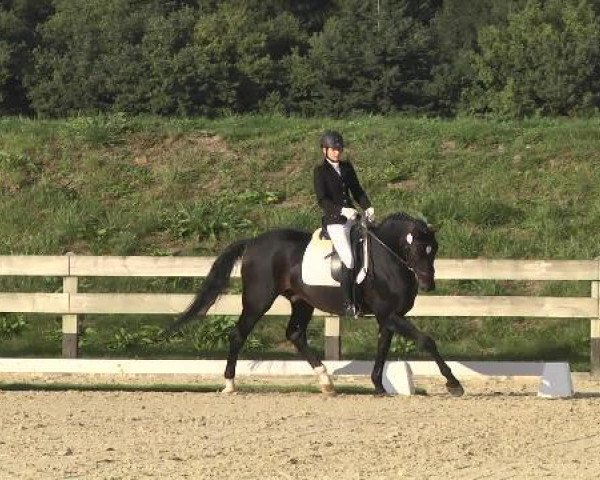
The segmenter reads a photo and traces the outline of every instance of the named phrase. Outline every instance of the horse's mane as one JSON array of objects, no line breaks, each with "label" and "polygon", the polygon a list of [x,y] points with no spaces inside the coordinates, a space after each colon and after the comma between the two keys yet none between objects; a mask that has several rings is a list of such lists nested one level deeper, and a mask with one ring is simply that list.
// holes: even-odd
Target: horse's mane
[{"label": "horse's mane", "polygon": [[381,226],[385,225],[389,225],[391,223],[412,223],[416,226],[425,231],[429,230],[426,220],[413,217],[405,212],[398,212],[389,215],[381,222]]}]

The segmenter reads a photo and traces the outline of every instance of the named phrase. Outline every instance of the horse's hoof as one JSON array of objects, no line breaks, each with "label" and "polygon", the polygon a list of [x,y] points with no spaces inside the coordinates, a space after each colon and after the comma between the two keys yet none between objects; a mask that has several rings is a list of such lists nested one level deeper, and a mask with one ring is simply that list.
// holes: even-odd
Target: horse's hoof
[{"label": "horse's hoof", "polygon": [[376,389],[374,393],[374,396],[380,398],[388,396],[388,393],[384,390],[386,389]]},{"label": "horse's hoof", "polygon": [[464,394],[464,390],[461,384],[459,383],[457,384],[446,384],[447,391],[453,396],[458,397],[462,396]]}]

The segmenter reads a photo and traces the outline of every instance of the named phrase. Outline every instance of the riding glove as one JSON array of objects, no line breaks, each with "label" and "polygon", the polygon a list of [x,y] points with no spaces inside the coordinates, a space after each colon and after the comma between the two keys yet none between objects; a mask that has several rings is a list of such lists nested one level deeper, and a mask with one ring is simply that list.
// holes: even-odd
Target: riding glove
[{"label": "riding glove", "polygon": [[372,223],[373,222],[375,221],[374,209],[373,207],[369,207],[369,208],[365,210],[365,215],[367,220]]},{"label": "riding glove", "polygon": [[349,220],[351,220],[355,219],[357,215],[357,211],[353,208],[343,207],[341,209],[341,215],[345,217]]}]

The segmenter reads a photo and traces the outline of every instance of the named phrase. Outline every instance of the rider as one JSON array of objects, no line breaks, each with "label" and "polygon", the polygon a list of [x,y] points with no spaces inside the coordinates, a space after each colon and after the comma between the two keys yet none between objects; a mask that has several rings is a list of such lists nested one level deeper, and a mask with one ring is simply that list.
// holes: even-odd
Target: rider
[{"label": "rider", "polygon": [[342,270],[341,285],[344,296],[344,315],[354,316],[356,312],[352,300],[353,284],[354,280],[353,273],[354,261],[350,241],[350,230],[358,214],[350,195],[360,206],[364,210],[368,221],[372,222],[374,218],[374,210],[368,197],[360,184],[352,164],[348,161],[342,161],[342,155],[344,144],[342,136],[337,131],[327,131],[321,136],[320,143],[324,160],[314,170],[314,187],[319,206],[324,210],[323,224],[343,265]]}]

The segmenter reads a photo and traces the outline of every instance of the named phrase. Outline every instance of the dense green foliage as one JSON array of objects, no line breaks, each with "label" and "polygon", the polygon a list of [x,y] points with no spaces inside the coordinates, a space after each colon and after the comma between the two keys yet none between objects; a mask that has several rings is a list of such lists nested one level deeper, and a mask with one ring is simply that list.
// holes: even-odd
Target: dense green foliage
[{"label": "dense green foliage", "polygon": [[173,116],[221,115],[235,113],[266,113],[345,116],[358,113],[422,112],[434,115],[479,114],[506,117],[521,117],[537,115],[590,115],[599,107],[600,27],[598,0],[342,0],[296,2],[287,0],[107,0],[99,3],[82,0],[0,0],[0,113],[20,113],[54,117],[102,112],[146,113]]},{"label": "dense green foliage", "polygon": [[474,55],[474,62],[479,84],[469,93],[472,107],[484,111],[491,111],[500,115],[517,116],[536,114],[567,115],[579,110],[593,110],[597,105],[600,92],[600,32],[592,8],[583,2],[566,2],[562,0],[550,0],[543,6],[538,3],[529,3],[523,10],[508,16],[508,25],[503,28],[492,26],[481,29],[479,37],[481,53]]},{"label": "dense green foliage", "polygon": [[[600,171],[597,167],[600,120],[543,119],[520,121],[406,119],[400,116],[360,116],[344,120],[298,119],[275,116],[258,116],[162,120],[156,117],[130,117],[120,114],[57,120],[1,119],[0,124],[0,254],[62,254],[71,251],[81,254],[118,255],[215,255],[230,241],[278,227],[316,229],[321,217],[312,192],[312,168],[320,158],[317,143],[320,132],[329,126],[342,131],[349,143],[347,150],[380,218],[397,210],[424,216],[439,227],[440,257],[591,259],[600,255]],[[463,358],[567,358],[581,367],[589,355],[589,322],[585,320],[434,319],[419,319],[419,323],[436,337],[444,353]],[[168,346],[156,342],[157,331],[172,317],[90,316],[85,316],[82,349],[85,355],[206,356],[205,349],[223,351],[223,331],[232,318],[225,318],[222,324],[205,323]],[[0,355],[60,354],[60,320],[45,317],[0,315]],[[589,296],[590,282],[439,282],[436,293],[447,294]],[[199,283],[190,279],[85,279],[78,284],[81,292],[195,292]],[[249,355],[292,354],[284,339],[285,319],[266,320],[250,343]],[[372,356],[376,340],[375,322],[359,321],[344,326],[344,355],[355,358]],[[59,291],[61,278],[1,278],[2,291]],[[322,349],[322,326],[316,321],[310,335],[312,344]],[[395,351],[416,354],[412,345],[396,344]]]}]

